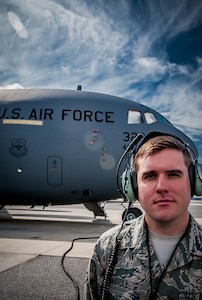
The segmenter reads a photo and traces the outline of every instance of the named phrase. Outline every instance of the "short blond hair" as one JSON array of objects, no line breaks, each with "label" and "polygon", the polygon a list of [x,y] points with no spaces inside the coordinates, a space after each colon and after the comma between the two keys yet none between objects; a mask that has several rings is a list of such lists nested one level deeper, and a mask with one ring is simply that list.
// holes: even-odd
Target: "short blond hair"
[{"label": "short blond hair", "polygon": [[134,167],[137,173],[139,167],[138,163],[138,159],[141,157],[146,156],[146,157],[150,155],[161,151],[165,149],[175,149],[180,151],[183,153],[185,165],[189,168],[192,162],[192,159],[188,146],[176,138],[172,136],[166,135],[162,135],[160,136],[156,136],[151,138],[147,141],[140,147],[135,155],[134,160]]}]

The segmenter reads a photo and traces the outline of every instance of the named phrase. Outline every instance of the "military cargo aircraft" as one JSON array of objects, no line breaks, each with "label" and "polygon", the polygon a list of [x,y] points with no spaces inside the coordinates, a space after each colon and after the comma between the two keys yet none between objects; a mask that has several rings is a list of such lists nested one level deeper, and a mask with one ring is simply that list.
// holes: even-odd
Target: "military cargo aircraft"
[{"label": "military cargo aircraft", "polygon": [[156,111],[139,103],[119,97],[79,90],[35,89],[19,89],[13,90],[1,89],[0,94],[0,139],[1,143],[0,152],[0,202],[1,208],[7,205],[44,205],[42,206],[82,203],[96,215],[101,215],[105,216],[104,207],[100,204],[104,201],[120,197],[116,182],[116,167],[121,155],[133,139],[140,133],[146,134],[150,130],[166,132],[177,136],[188,143],[194,153],[198,156],[195,144],[183,133],[172,125],[169,121]]}]

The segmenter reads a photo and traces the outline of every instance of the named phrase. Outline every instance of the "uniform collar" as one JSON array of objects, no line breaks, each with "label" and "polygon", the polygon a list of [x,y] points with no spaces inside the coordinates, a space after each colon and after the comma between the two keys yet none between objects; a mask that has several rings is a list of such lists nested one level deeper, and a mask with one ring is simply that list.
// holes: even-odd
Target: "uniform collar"
[{"label": "uniform collar", "polygon": [[[190,214],[190,224],[189,229],[187,233],[176,250],[171,263],[168,269],[174,269],[180,267],[189,263],[193,258],[193,256],[197,256],[202,259],[202,226],[198,224],[194,218]],[[120,233],[120,238],[122,239],[120,247],[123,250],[127,248],[131,248],[133,254],[137,256],[138,259],[142,261],[142,263],[147,265],[148,253],[147,249],[146,234],[146,225],[144,215],[143,215],[138,218],[131,221],[125,223],[121,235]]]}]

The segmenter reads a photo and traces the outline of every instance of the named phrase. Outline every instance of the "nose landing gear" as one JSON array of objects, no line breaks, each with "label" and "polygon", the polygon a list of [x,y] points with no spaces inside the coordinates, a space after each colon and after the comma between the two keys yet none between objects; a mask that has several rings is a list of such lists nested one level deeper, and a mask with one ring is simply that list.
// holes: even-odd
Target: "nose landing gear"
[{"label": "nose landing gear", "polygon": [[127,221],[134,219],[140,216],[141,214],[142,216],[142,212],[139,208],[135,207],[130,207],[127,209],[125,209],[122,215],[122,219],[124,222]]}]

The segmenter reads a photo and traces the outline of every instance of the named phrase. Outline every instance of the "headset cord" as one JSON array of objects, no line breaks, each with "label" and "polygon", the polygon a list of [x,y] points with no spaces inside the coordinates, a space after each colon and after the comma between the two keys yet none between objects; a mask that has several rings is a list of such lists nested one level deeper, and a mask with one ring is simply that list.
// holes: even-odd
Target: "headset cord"
[{"label": "headset cord", "polygon": [[122,239],[123,238],[119,237],[124,226],[125,218],[126,220],[127,213],[132,203],[133,202],[129,202],[128,207],[123,220],[121,226],[115,239],[115,242],[112,248],[112,251],[109,260],[109,262],[104,274],[103,286],[102,287],[101,300],[108,300],[109,298],[109,292],[111,281],[112,276],[114,268],[117,262],[118,256],[118,252]]},{"label": "headset cord", "polygon": [[73,249],[74,243],[75,241],[82,240],[97,239],[100,237],[84,237],[82,238],[77,238],[73,239],[70,247],[63,255],[61,261],[61,265],[64,272],[67,276],[72,282],[74,286],[76,293],[76,298],[74,299],[80,300],[80,292],[79,287],[76,281],[70,274],[66,269],[64,265],[64,260],[66,255]]},{"label": "headset cord", "polygon": [[111,254],[109,259],[109,263],[104,275],[103,285],[102,290],[101,300],[105,300],[109,299],[109,291],[111,280],[111,279],[115,265],[116,265],[118,256],[118,252],[121,240],[117,240],[119,239],[117,237],[113,246]]}]

